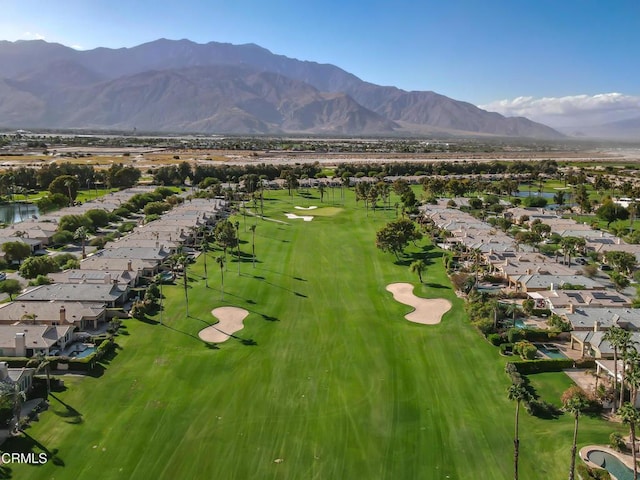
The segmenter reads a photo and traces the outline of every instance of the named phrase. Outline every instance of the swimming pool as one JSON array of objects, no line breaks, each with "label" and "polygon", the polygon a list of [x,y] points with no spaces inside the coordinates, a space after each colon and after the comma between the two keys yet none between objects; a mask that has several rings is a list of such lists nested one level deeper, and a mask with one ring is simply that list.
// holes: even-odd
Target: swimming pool
[{"label": "swimming pool", "polygon": [[74,358],[84,358],[92,354],[96,351],[96,347],[94,345],[82,344],[77,349],[69,353],[69,357]]},{"label": "swimming pool", "polygon": [[554,359],[564,359],[568,358],[561,350],[553,345],[547,344],[536,344],[539,352],[545,355],[549,358]]},{"label": "swimming pool", "polygon": [[599,450],[590,450],[587,455],[587,459],[591,462],[603,468],[613,475],[619,480],[633,480],[633,471],[612,454]]}]

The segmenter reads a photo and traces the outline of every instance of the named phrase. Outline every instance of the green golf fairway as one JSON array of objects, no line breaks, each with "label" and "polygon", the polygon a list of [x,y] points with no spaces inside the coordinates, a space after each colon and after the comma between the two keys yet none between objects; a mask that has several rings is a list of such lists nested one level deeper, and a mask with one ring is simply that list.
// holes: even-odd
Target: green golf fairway
[{"label": "green golf fairway", "polygon": [[[509,380],[504,371],[505,359],[468,324],[461,299],[455,297],[438,252],[426,239],[406,251],[428,263],[422,286],[407,267],[414,257],[403,258],[401,262],[375,248],[375,231],[395,216],[395,210],[369,212],[347,191],[344,205],[321,204],[319,199],[289,197],[286,191],[268,192],[264,215],[285,223],[238,216],[242,251],[241,276],[234,255],[228,251],[222,302],[220,268],[214,259],[223,252],[209,251],[207,261],[209,289],[205,288],[203,255],[189,268],[189,318],[181,280],[163,288],[165,311],[148,322],[126,319],[124,333],[117,336],[118,352],[98,377],[65,376],[66,390],[50,398],[51,408],[26,430],[27,437],[4,444],[6,451],[48,451],[54,458],[42,466],[10,464],[3,467],[4,478],[27,479],[332,479],[513,479],[513,428],[515,404],[507,399]],[[522,408],[520,418],[520,479],[561,479],[567,476],[574,420],[565,415],[555,421],[532,418]],[[412,309],[395,301],[385,287],[392,282],[411,282],[416,296],[451,299],[453,307],[438,325],[417,325],[402,318]],[[235,336],[213,348],[203,344],[197,333],[215,321],[210,310],[222,306],[238,306],[251,312]],[[614,427],[601,420],[583,417],[580,424],[579,444],[605,443]],[[313,211],[294,210],[294,205],[336,207],[311,221],[287,220],[283,213],[314,215]],[[257,264],[252,267],[252,234],[248,227],[254,223]]]}]

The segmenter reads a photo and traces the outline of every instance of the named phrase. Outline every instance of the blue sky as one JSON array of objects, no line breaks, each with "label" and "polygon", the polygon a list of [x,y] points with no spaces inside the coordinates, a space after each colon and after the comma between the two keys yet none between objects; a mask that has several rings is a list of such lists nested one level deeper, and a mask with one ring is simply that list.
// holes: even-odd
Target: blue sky
[{"label": "blue sky", "polygon": [[275,53],[300,59],[334,64],[370,82],[412,90],[430,90],[507,114],[552,115],[567,114],[586,105],[599,110],[601,105],[618,109],[638,108],[640,104],[640,2],[636,0],[434,0],[408,0],[355,2],[351,0],[270,0],[201,1],[134,0],[126,2],[119,0],[3,0],[0,22],[0,39],[10,40],[39,38],[85,49],[101,46],[115,48],[132,46],[159,38],[188,39],[199,42],[255,43]]}]

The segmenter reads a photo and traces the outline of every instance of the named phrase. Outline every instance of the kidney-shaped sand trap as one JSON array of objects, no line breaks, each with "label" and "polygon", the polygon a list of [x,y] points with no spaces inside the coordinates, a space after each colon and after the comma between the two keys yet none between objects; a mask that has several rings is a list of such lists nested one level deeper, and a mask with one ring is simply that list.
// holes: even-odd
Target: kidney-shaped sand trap
[{"label": "kidney-shaped sand trap", "polygon": [[232,335],[243,328],[243,320],[248,316],[249,312],[245,309],[234,307],[219,307],[211,311],[212,315],[217,318],[219,322],[200,331],[198,335],[204,341],[212,343],[220,343],[225,341]]},{"label": "kidney-shaped sand trap", "polygon": [[303,207],[299,206],[295,206],[294,208],[300,210],[311,210],[319,208],[316,206]]},{"label": "kidney-shaped sand trap", "polygon": [[404,316],[411,322],[423,324],[435,324],[440,323],[443,315],[451,309],[452,305],[450,301],[442,298],[432,299],[427,299],[418,297],[413,294],[414,285],[407,283],[396,283],[387,285],[386,290],[392,293],[394,299],[401,303],[414,307],[414,311]]}]

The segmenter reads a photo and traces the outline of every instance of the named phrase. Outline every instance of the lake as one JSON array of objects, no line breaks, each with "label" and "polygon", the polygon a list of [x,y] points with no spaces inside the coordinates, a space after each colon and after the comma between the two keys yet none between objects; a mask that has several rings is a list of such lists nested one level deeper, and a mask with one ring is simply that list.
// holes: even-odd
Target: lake
[{"label": "lake", "polygon": [[0,204],[0,223],[11,224],[20,222],[24,220],[32,218],[32,216],[39,216],[39,212],[38,208],[35,204],[21,203],[12,203],[8,204]]}]

